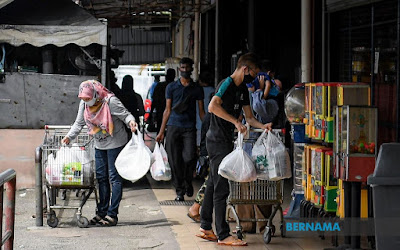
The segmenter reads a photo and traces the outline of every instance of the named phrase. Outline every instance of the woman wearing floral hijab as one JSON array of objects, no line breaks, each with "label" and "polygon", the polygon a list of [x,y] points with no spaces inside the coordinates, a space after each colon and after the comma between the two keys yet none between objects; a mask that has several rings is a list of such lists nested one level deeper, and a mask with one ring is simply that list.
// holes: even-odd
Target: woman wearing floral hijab
[{"label": "woman wearing floral hijab", "polygon": [[78,97],[81,99],[76,119],[70,130],[63,139],[61,143],[69,144],[80,132],[86,124],[88,128],[88,133],[94,135],[95,145],[96,178],[98,182],[100,202],[97,205],[96,215],[90,222],[92,225],[97,224],[108,226],[115,226],[118,221],[118,210],[120,202],[122,198],[122,179],[115,167],[115,161],[118,155],[128,141],[128,135],[124,126],[130,127],[131,131],[135,133],[137,125],[133,116],[123,105],[119,99],[110,91],[97,81],[93,80],[87,80],[80,84]]}]

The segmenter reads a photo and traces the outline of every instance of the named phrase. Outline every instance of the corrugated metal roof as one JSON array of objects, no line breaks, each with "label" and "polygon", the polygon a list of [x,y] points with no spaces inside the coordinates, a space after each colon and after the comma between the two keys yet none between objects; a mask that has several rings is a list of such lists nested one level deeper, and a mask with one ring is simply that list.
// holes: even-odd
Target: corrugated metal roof
[{"label": "corrugated metal roof", "polygon": [[109,33],[111,36],[111,44],[117,48],[125,51],[120,61],[120,65],[129,64],[133,65],[136,64],[147,64],[164,62],[166,58],[171,57],[171,36],[169,30],[147,30],[127,28],[110,28]]}]

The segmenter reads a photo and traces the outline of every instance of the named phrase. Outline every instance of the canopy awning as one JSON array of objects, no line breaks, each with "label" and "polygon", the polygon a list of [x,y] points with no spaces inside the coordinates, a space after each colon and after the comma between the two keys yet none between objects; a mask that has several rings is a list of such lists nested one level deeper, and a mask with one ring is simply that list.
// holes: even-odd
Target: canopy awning
[{"label": "canopy awning", "polygon": [[102,45],[107,45],[107,25],[102,23],[85,10],[70,0],[14,0],[13,2],[0,9],[0,43],[8,43],[15,46],[19,46],[23,44],[30,44],[39,47],[46,45],[51,44],[61,47],[71,43],[84,47],[94,43]]}]

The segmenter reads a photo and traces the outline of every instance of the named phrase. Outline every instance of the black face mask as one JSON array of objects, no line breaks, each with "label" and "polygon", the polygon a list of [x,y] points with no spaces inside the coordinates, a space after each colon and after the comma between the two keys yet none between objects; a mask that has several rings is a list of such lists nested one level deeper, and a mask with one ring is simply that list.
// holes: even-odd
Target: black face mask
[{"label": "black face mask", "polygon": [[249,73],[248,75],[244,75],[243,83],[246,84],[250,83],[256,78],[252,77]]},{"label": "black face mask", "polygon": [[183,78],[189,79],[191,75],[191,71],[181,71],[180,73]]}]

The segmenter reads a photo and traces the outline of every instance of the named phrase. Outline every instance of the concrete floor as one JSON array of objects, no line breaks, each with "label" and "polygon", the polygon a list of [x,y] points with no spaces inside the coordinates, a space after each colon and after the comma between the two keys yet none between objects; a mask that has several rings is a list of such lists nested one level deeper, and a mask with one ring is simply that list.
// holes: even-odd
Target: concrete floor
[{"label": "concrete floor", "polygon": [[[194,222],[189,218],[187,216],[189,206],[160,206],[167,220],[176,222],[171,225],[171,227],[179,244],[181,249],[197,249],[201,250],[216,249],[244,249],[241,247],[233,247],[219,246],[215,243],[204,240],[195,236],[198,232],[200,224]],[[322,240],[317,236],[314,238],[281,238],[280,235],[279,229],[277,229],[277,236],[272,238],[271,242],[267,245],[264,243],[262,234],[247,234],[245,239],[248,243],[250,249],[289,249],[293,250],[302,249],[322,249],[332,247],[329,239]],[[168,200],[173,200],[175,197],[175,193],[170,184],[168,183],[157,182],[150,180],[153,191],[159,201]],[[198,190],[203,181],[197,179],[195,182],[195,190]],[[274,224],[279,226],[279,216],[275,216]],[[235,230],[236,222],[230,222],[231,230]],[[283,203],[283,210],[289,205],[290,201],[288,200]],[[185,200],[193,200],[194,198],[185,197]],[[290,190],[290,186],[286,184],[286,189]],[[286,196],[290,196],[290,193]]]},{"label": "concrete floor", "polygon": [[[169,201],[175,199],[175,192],[170,182],[159,182],[153,181],[149,173],[136,183],[125,182],[124,187],[124,192],[119,211],[119,224],[115,227],[101,227],[97,226],[86,228],[79,228],[74,217],[75,210],[56,210],[60,222],[57,228],[48,227],[44,219],[44,226],[37,227],[35,217],[35,189],[18,190],[16,200],[15,232],[14,249],[83,249],[87,250],[96,249],[190,249],[234,249],[236,248],[218,246],[214,243],[196,237],[200,225],[187,217],[189,205],[160,205],[160,202]],[[281,238],[278,226],[276,235],[267,246],[264,242],[262,234],[247,234],[245,239],[249,245],[248,249],[323,249],[332,247],[330,239],[322,240],[317,236],[313,237],[293,237]],[[83,208],[83,215],[90,219],[95,215],[95,200],[93,194]],[[68,205],[75,204],[80,201],[70,189],[66,200],[57,200],[61,204]],[[285,186],[283,209],[289,207],[291,186],[288,181]],[[194,180],[195,192],[200,186],[203,180]],[[154,145],[152,141],[146,141],[152,151]],[[236,223],[230,223],[231,229],[235,229]],[[185,197],[186,201],[193,201],[194,197],[190,198]],[[278,221],[274,221],[274,225],[280,225]]]},{"label": "concrete floor", "polygon": [[[125,183],[124,188],[124,195],[120,205],[119,222],[116,227],[101,227],[97,226],[86,228],[79,228],[74,217],[75,210],[55,210],[60,220],[58,227],[54,228],[49,227],[44,218],[44,226],[36,228],[35,211],[35,191],[31,189],[17,191],[16,203],[15,234],[14,249],[102,249],[201,249],[236,249],[231,247],[219,246],[214,243],[196,237],[200,224],[193,222],[187,215],[189,205],[159,205],[175,198],[175,193],[171,186],[170,182],[157,182],[151,179],[150,173],[135,184]],[[293,250],[302,249],[319,249],[332,248],[330,237],[322,241],[318,236],[312,237],[280,237],[279,226],[276,235],[267,246],[264,242],[262,234],[247,234],[245,239],[249,245],[249,249],[289,249]],[[83,215],[90,219],[95,215],[95,203],[93,194],[83,208]],[[79,201],[74,192],[70,190],[65,201],[59,200],[60,204],[71,205]],[[196,190],[202,185],[202,180],[195,180],[194,185]],[[286,199],[283,205],[284,209],[288,207],[290,201]],[[274,225],[279,225],[279,216],[275,216]],[[236,222],[230,223],[231,229],[235,230]],[[190,198],[186,197],[186,201],[193,201],[194,197]],[[366,249],[364,242],[362,247]],[[291,187],[287,184],[287,189]]]}]

